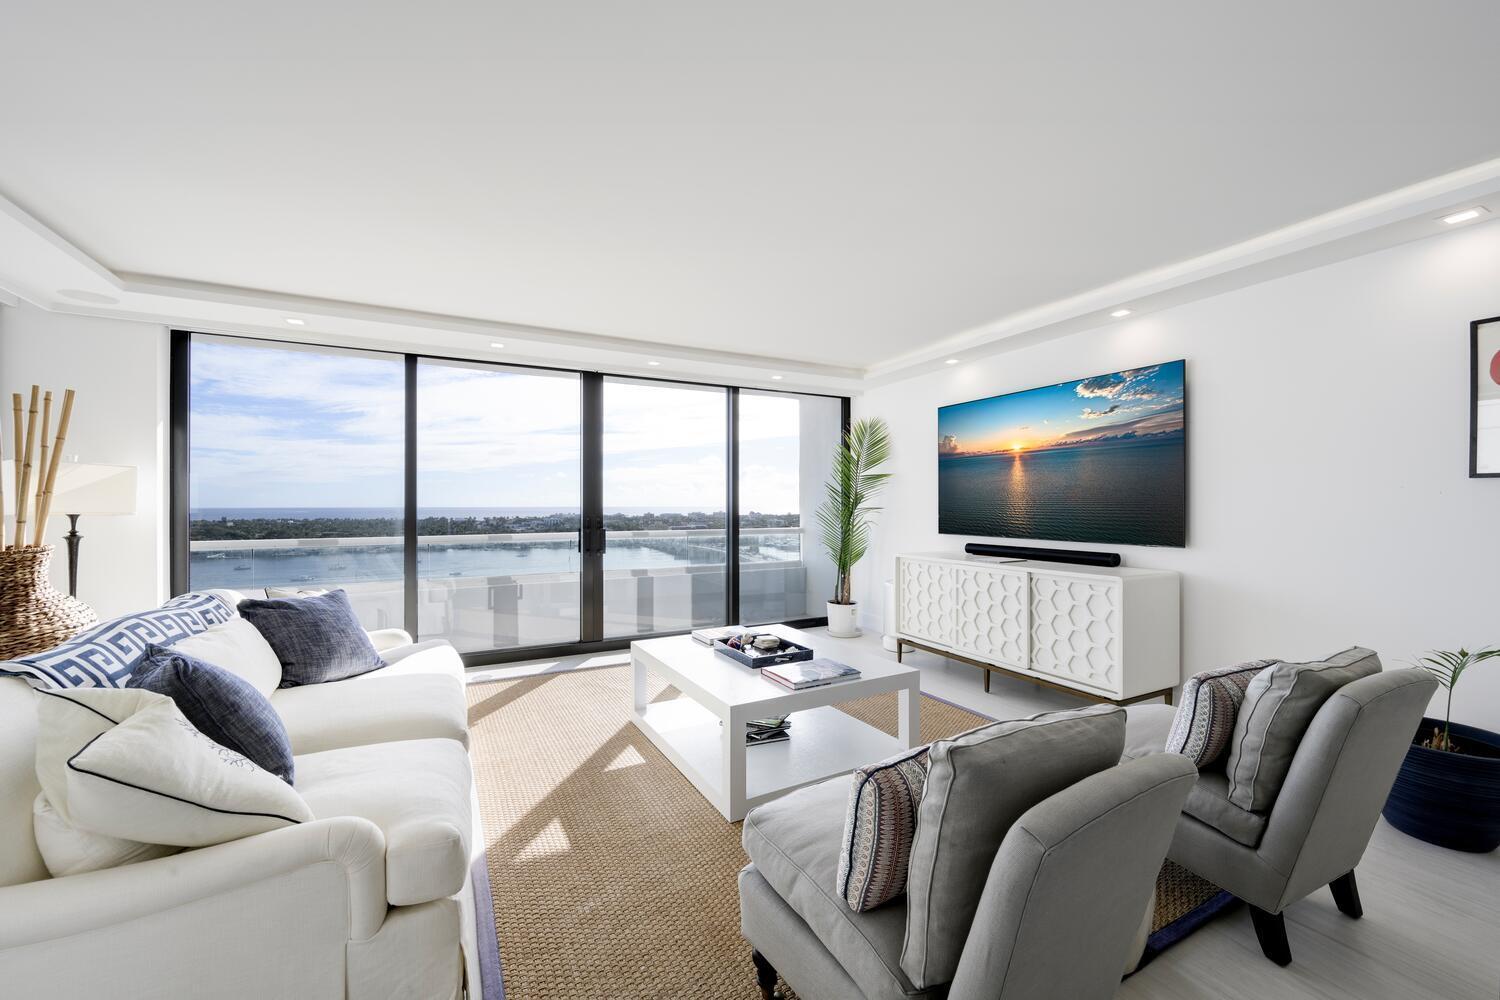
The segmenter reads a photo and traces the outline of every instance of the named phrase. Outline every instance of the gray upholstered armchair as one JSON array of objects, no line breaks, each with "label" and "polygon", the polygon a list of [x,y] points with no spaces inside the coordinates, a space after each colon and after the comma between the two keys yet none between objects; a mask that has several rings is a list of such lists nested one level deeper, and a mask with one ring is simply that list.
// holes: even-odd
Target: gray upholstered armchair
[{"label": "gray upholstered armchair", "polygon": [[[1114,995],[1149,902],[1173,826],[1196,776],[1189,760],[1161,753],[1111,767],[1113,746],[1123,747],[1123,712],[1063,713],[1093,730],[1041,745],[1020,731],[1033,721],[1011,723],[1010,758],[991,757],[1013,780],[996,782],[994,769],[966,781],[962,765],[945,780],[936,750],[929,781],[951,780],[951,812],[933,819],[924,794],[920,824],[953,822],[964,847],[982,840],[991,847],[974,852],[975,869],[948,872],[949,886],[972,894],[967,905],[936,905],[924,920],[910,879],[907,894],[868,912],[852,912],[836,890],[836,877],[850,781],[846,776],[810,786],[753,811],[745,820],[744,844],[752,862],[740,874],[742,932],[751,945],[762,997],[772,998],[778,970],[803,1000],[937,1000],[1037,1000],[1060,997],[1102,1000]],[[953,756],[978,758],[1006,742],[966,746],[962,737]],[[912,867],[919,867],[919,847],[913,846]]]},{"label": "gray upholstered armchair", "polygon": [[[1283,966],[1291,961],[1283,914],[1286,907],[1327,884],[1340,911],[1355,919],[1363,915],[1354,875],[1410,742],[1437,684],[1424,670],[1402,669],[1371,674],[1342,685],[1321,705],[1291,754],[1290,768],[1269,810],[1253,812],[1237,807],[1227,796],[1228,777],[1221,771],[1205,771],[1189,796],[1167,857],[1248,902],[1259,943],[1266,957]],[[1175,710],[1167,706],[1147,705],[1129,707],[1125,756],[1129,758],[1159,751],[1165,744]]]}]

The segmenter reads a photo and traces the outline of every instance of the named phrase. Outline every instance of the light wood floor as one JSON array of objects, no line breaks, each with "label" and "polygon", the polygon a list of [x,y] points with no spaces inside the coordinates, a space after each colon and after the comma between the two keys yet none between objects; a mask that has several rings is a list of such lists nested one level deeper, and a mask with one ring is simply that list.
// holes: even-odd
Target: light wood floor
[{"label": "light wood floor", "polygon": [[[1357,873],[1365,916],[1356,922],[1338,913],[1327,890],[1322,890],[1286,910],[1293,965],[1280,969],[1261,956],[1246,910],[1241,908],[1217,918],[1122,984],[1116,1000],[1500,1000],[1500,852],[1479,856],[1438,849],[1396,832],[1381,820]],[[922,691],[996,718],[1012,718],[1080,704],[1077,699],[997,676],[989,693],[983,692],[979,670],[930,654],[907,654],[905,661],[922,670]],[[569,670],[621,662],[621,656],[542,661],[503,668],[504,675]],[[894,659],[873,636],[843,641],[820,633],[819,652],[837,657],[839,649]]]}]

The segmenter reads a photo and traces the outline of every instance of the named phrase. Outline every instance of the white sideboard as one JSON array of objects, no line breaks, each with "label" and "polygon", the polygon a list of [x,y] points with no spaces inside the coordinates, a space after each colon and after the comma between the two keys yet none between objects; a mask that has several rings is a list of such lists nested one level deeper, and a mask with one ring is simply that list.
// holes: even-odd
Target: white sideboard
[{"label": "white sideboard", "polygon": [[1180,584],[1177,572],[1129,568],[1104,568],[1029,561],[1012,562],[963,554],[935,553],[897,556],[894,582],[897,634],[901,642],[968,662],[985,670],[985,689],[989,690],[989,673],[995,671],[1074,691],[1093,699],[1122,703],[1163,696],[1170,704],[1172,691],[1180,681]]}]

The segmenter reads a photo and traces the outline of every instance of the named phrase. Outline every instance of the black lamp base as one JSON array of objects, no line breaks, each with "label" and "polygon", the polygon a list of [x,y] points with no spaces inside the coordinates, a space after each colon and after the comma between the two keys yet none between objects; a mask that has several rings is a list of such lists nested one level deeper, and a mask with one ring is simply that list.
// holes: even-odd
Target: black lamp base
[{"label": "black lamp base", "polygon": [[64,537],[67,544],[68,554],[69,595],[76,598],[79,547],[83,536],[77,530],[79,514],[69,514],[70,530]]}]

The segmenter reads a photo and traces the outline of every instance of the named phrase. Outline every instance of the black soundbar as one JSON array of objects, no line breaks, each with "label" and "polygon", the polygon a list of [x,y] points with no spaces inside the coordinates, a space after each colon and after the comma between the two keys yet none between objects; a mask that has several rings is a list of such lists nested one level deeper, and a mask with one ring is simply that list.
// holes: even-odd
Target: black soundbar
[{"label": "black soundbar", "polygon": [[964,551],[972,555],[1023,559],[1114,568],[1121,565],[1121,557],[1116,553],[1049,549],[1032,547],[975,543],[967,543]]}]

